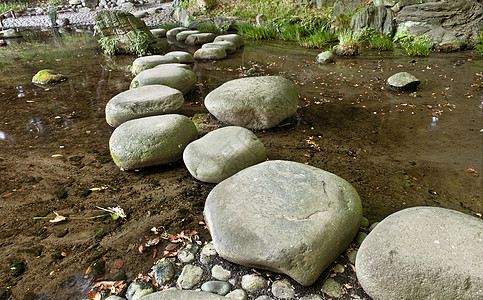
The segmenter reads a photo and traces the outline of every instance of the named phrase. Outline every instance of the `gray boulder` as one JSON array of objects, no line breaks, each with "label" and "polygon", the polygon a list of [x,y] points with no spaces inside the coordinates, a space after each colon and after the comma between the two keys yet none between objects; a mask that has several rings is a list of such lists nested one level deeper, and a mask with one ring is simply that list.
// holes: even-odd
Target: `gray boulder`
[{"label": "gray boulder", "polygon": [[244,38],[237,34],[225,34],[227,35],[223,35],[217,36],[214,40],[214,42],[224,41],[228,41],[233,43],[236,45],[237,49],[244,47]]},{"label": "gray boulder", "polygon": [[357,192],[347,181],[331,173],[301,163],[286,161],[267,161],[248,168],[239,172],[218,184],[208,195],[204,209],[205,219],[213,239],[214,246],[220,256],[232,262],[247,266],[261,268],[286,274],[301,284],[307,286],[315,282],[325,268],[347,248],[358,231],[362,216],[362,206]]},{"label": "gray boulder", "polygon": [[400,72],[393,75],[388,78],[387,83],[388,84],[390,88],[397,90],[412,90],[417,88],[417,87],[420,83],[419,79],[412,75],[412,74],[405,72]]},{"label": "gray boulder", "polygon": [[317,62],[324,64],[330,63],[334,62],[335,58],[334,54],[330,51],[325,51],[321,53],[316,57]]},{"label": "gray boulder", "polygon": [[183,94],[178,90],[162,85],[149,85],[122,92],[111,99],[107,104],[105,110],[106,120],[109,125],[116,127],[126,121],[142,117],[165,114],[172,113],[182,106],[184,102]]},{"label": "gray boulder", "polygon": [[225,50],[223,48],[219,47],[217,48],[201,48],[195,51],[194,55],[194,59],[197,60],[218,60],[226,58],[227,54]]},{"label": "gray boulder", "polygon": [[149,295],[142,297],[141,300],[173,300],[177,299],[188,300],[222,300],[226,299],[225,297],[211,293],[201,291],[185,290],[172,289],[168,289],[159,292],[153,293]]},{"label": "gray boulder", "polygon": [[180,63],[182,63],[189,64],[194,62],[193,56],[189,53],[184,51],[173,51],[166,53],[166,56],[173,56],[177,58]]},{"label": "gray boulder", "polygon": [[131,67],[131,70],[134,75],[136,75],[145,70],[150,69],[156,66],[161,64],[172,63],[177,63],[179,62],[177,58],[173,56],[153,55],[149,56],[145,56],[135,59]]},{"label": "gray boulder", "polygon": [[176,38],[176,36],[179,32],[183,31],[190,30],[189,28],[185,27],[175,27],[177,28],[173,28],[167,31],[166,36],[169,38]]},{"label": "gray boulder", "polygon": [[157,29],[152,29],[150,30],[153,35],[158,38],[162,38],[166,37],[167,30],[163,28],[155,28]]},{"label": "gray boulder", "polygon": [[196,34],[192,34],[187,37],[185,41],[186,44],[188,45],[197,46],[195,45],[200,45],[211,42],[216,38],[215,34],[211,33],[198,33]]},{"label": "gray boulder", "polygon": [[210,48],[223,48],[227,54],[232,54],[236,52],[236,46],[234,43],[227,41],[219,41],[217,42],[207,43],[203,45],[202,46],[203,49]]},{"label": "gray boulder", "polygon": [[294,83],[286,78],[279,76],[264,76],[262,77],[251,77],[232,80],[225,83],[208,94],[205,99],[205,105],[209,112],[214,115],[217,119],[225,123],[256,130],[270,128],[296,113],[298,100],[298,92]]},{"label": "gray boulder", "polygon": [[194,34],[200,33],[200,31],[196,30],[185,30],[187,31],[182,31],[177,34],[176,36],[176,40],[179,41],[185,41],[189,35]]},{"label": "gray boulder", "polygon": [[183,154],[183,159],[186,166],[192,176],[201,181],[213,183],[217,183],[248,167],[264,161],[266,157],[266,151],[264,145],[253,132],[242,127],[233,126],[229,126],[212,131],[201,138],[189,144],[186,148]]},{"label": "gray boulder", "polygon": [[394,12],[390,9],[382,6],[368,6],[361,11],[356,13],[352,18],[351,23],[351,29],[355,32],[359,32],[365,28],[371,28],[380,33],[392,37],[396,30],[395,16]]},{"label": "gray boulder", "polygon": [[136,119],[125,122],[115,129],[111,136],[109,143],[111,155],[115,163],[123,170],[127,170],[155,165],[172,163],[180,160],[185,147],[191,142],[196,139],[198,134],[195,126],[191,120],[185,116],[173,114],[168,115],[154,116]]},{"label": "gray boulder", "polygon": [[356,261],[357,278],[366,292],[374,299],[425,299],[429,300],[450,299],[483,299],[483,220],[452,210],[434,207],[413,207],[395,213],[387,217],[376,227],[372,230],[359,248]]},{"label": "gray boulder", "polygon": [[133,79],[130,85],[131,89],[143,86],[150,85],[164,85],[180,90],[184,95],[193,88],[196,82],[197,78],[194,72],[190,70],[184,68],[173,66],[167,67],[149,69],[141,72]]}]

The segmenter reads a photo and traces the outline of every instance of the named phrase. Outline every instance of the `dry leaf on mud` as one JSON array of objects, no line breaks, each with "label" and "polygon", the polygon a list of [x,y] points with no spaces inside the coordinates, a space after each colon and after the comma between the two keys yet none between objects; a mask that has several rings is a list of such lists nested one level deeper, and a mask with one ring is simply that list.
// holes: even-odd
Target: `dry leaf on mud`
[{"label": "dry leaf on mud", "polygon": [[56,223],[61,222],[66,220],[66,217],[63,216],[58,214],[54,211],[54,212],[56,215],[56,217],[54,219],[50,220],[49,221],[49,222],[54,223]]},{"label": "dry leaf on mud", "polygon": [[476,172],[475,169],[469,168],[468,169],[464,169],[463,172],[469,173],[473,173]]}]

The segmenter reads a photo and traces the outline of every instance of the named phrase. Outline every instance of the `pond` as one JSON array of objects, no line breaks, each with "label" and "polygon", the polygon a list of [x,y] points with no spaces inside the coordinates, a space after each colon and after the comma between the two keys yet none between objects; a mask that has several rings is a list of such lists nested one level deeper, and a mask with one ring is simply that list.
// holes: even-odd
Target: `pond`
[{"label": "pond", "polygon": [[[171,234],[196,231],[202,241],[210,241],[209,234],[201,222],[205,198],[214,186],[193,179],[182,163],[148,168],[131,172],[121,172],[110,157],[108,142],[113,129],[105,122],[104,107],[113,96],[128,89],[132,76],[127,69],[136,57],[121,55],[108,60],[101,54],[94,37],[88,32],[61,33],[47,32],[24,32],[25,37],[18,44],[0,47],[0,267],[0,288],[11,290],[14,296],[31,295],[28,299],[75,298],[89,289],[89,266],[101,259],[110,280],[118,276],[131,279],[141,273],[147,273],[160,255],[152,251],[142,254],[138,252],[139,245],[152,235],[152,227],[163,228]],[[482,95],[483,61],[481,56],[470,51],[451,53],[435,53],[423,58],[408,57],[399,50],[381,53],[365,49],[360,57],[338,58],[335,64],[321,65],[314,62],[319,50],[301,48],[292,43],[275,41],[246,41],[245,48],[223,60],[195,62],[192,69],[198,76],[197,88],[188,94],[179,113],[190,117],[198,113],[207,113],[202,101],[205,95],[226,81],[246,76],[282,75],[296,82],[300,97],[297,115],[274,128],[255,133],[266,146],[268,159],[290,160],[308,164],[331,172],[349,181],[361,196],[365,217],[374,222],[404,208],[423,205],[449,208],[480,217],[483,212],[482,177],[483,99]],[[397,92],[387,89],[387,77],[405,70],[421,80],[419,88],[412,92]],[[99,208],[122,206],[128,217],[119,221],[110,218],[79,219],[56,223],[34,218],[59,215],[80,218],[88,218],[103,214]],[[40,87],[31,83],[32,75],[47,67],[68,76],[68,80],[56,85]],[[25,272],[17,277],[6,271],[15,262],[24,262]],[[167,51],[181,47],[161,41]],[[159,253],[167,245],[159,243]],[[185,48],[192,53],[195,49]]]}]

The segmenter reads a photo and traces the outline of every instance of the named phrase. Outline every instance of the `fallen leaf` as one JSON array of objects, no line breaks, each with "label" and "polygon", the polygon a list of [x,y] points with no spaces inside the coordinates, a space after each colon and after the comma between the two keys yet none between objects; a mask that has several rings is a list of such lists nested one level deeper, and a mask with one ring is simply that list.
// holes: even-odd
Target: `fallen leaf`
[{"label": "fallen leaf", "polygon": [[58,215],[56,212],[56,217],[48,222],[55,223],[61,222],[66,220],[66,217],[65,217],[61,215]]},{"label": "fallen leaf", "polygon": [[463,172],[470,173],[474,173],[475,171],[475,169],[469,168],[468,169],[464,169]]}]

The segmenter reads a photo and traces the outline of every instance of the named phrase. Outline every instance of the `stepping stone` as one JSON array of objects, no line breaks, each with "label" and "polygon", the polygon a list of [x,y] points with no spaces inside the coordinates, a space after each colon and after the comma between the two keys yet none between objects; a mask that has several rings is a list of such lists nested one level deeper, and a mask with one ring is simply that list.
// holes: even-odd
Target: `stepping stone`
[{"label": "stepping stone", "polygon": [[166,164],[178,161],[182,158],[182,154],[184,149],[189,143],[197,138],[197,132],[196,127],[190,119],[182,115],[170,114],[168,115],[154,116],[136,119],[125,122],[115,129],[111,136],[109,143],[111,155],[115,163],[123,170],[128,170],[150,166]]},{"label": "stepping stone", "polygon": [[411,74],[406,72],[400,72],[395,74],[388,78],[387,82],[390,88],[394,89],[395,90],[415,90],[420,83],[420,80]]},{"label": "stepping stone", "polygon": [[145,70],[153,68],[158,65],[162,64],[173,63],[179,63],[179,60],[174,56],[152,55],[153,56],[148,56],[140,57],[134,60],[134,61],[131,68],[132,74],[136,75]]},{"label": "stepping stone", "polygon": [[216,35],[212,33],[197,33],[199,34],[194,34],[190,35],[186,38],[185,43],[192,46],[201,45],[205,43],[213,42],[214,38],[215,40]]},{"label": "stepping stone", "polygon": [[223,48],[227,54],[232,54],[236,52],[236,46],[234,43],[227,41],[220,41],[216,42],[208,43],[202,45],[202,49],[213,48]]},{"label": "stepping stone", "polygon": [[217,48],[202,48],[195,51],[194,55],[194,59],[197,60],[217,60],[224,59],[227,55],[226,51],[223,48],[219,47]]},{"label": "stepping stone", "polygon": [[183,154],[183,159],[186,166],[191,175],[200,181],[212,183],[217,183],[248,167],[264,161],[266,157],[266,151],[264,145],[253,132],[242,127],[233,126],[229,126],[211,132],[199,139],[189,144],[186,148]]},{"label": "stepping stone", "polygon": [[200,33],[200,31],[196,30],[185,30],[187,31],[182,31],[177,34],[176,36],[176,40],[179,41],[185,41],[189,35],[194,34]]},{"label": "stepping stone", "polygon": [[181,63],[170,63],[166,64],[162,64],[155,67],[153,68],[169,68],[174,67],[183,68],[187,70],[191,70],[191,69],[190,65]]},{"label": "stepping stone", "polygon": [[244,47],[244,38],[237,34],[226,34],[228,35],[223,35],[217,36],[214,40],[214,42],[223,41],[228,41],[233,43],[236,45],[237,49],[239,49]]},{"label": "stepping stone", "polygon": [[166,37],[167,30],[162,28],[158,28],[156,29],[152,29],[150,30],[153,35],[158,38],[162,38]]},{"label": "stepping stone", "polygon": [[483,299],[483,220],[454,210],[435,207],[426,207],[422,206],[405,209],[388,216],[373,229],[362,243],[357,254],[356,265],[357,277],[365,291],[374,299]]},{"label": "stepping stone", "polygon": [[180,63],[189,64],[194,62],[193,56],[189,53],[184,51],[171,51],[173,52],[169,52],[164,56],[173,56],[177,58],[179,62]]},{"label": "stepping stone", "polygon": [[139,87],[149,85],[164,85],[180,90],[184,94],[190,91],[194,86],[196,82],[197,78],[194,72],[190,70],[183,68],[173,66],[169,67],[157,68],[150,69],[143,71],[137,75],[131,82],[130,89],[138,88]]},{"label": "stepping stone", "polygon": [[267,129],[275,126],[285,119],[295,114],[297,109],[298,99],[298,93],[297,88],[293,82],[281,76],[261,76],[259,77],[250,77],[232,80],[225,83],[208,94],[205,99],[205,105],[209,112],[214,115],[217,119],[227,124],[240,126],[254,130]]},{"label": "stepping stone", "polygon": [[317,62],[324,64],[326,64],[334,62],[335,58],[334,54],[330,51],[326,51],[321,53],[317,56]]},{"label": "stepping stone", "polygon": [[166,36],[169,38],[176,38],[176,36],[179,32],[183,31],[190,30],[189,28],[185,27],[175,27],[177,28],[173,28],[167,31]]},{"label": "stepping stone", "polygon": [[182,106],[184,102],[183,94],[178,90],[162,85],[150,85],[122,92],[114,97],[107,103],[105,111],[107,123],[111,126],[116,127],[126,121],[142,117],[172,113]]},{"label": "stepping stone", "polygon": [[142,298],[142,300],[182,300],[226,300],[226,298],[222,296],[211,293],[200,291],[186,290],[170,289],[165,290],[150,294]]},{"label": "stepping stone", "polygon": [[347,181],[329,172],[300,163],[288,161],[267,161],[245,169],[219,183],[210,193],[207,198],[204,211],[205,219],[213,239],[214,246],[219,255],[229,261],[246,266],[266,269],[271,271],[285,273],[304,286],[312,285],[324,270],[348,247],[359,229],[362,216],[362,206],[357,192]]}]

